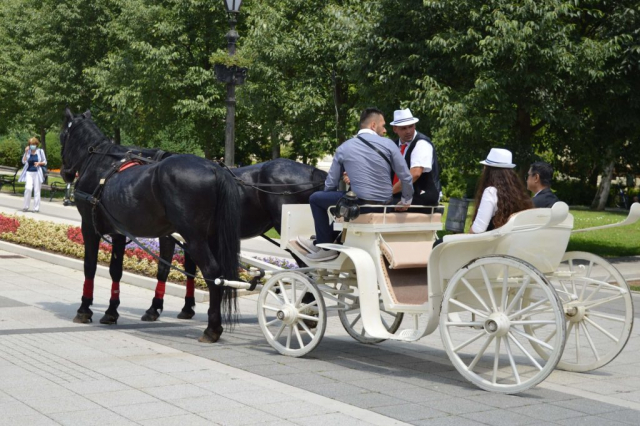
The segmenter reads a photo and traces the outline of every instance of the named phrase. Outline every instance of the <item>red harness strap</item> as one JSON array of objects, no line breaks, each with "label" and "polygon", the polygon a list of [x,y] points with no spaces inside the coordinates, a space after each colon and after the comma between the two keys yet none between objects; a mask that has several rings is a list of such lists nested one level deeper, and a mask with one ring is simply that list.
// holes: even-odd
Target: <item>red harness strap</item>
[{"label": "red harness strap", "polygon": [[137,160],[131,160],[122,164],[118,170],[118,172],[121,172],[127,169],[138,165],[142,165],[143,164],[141,161]]}]

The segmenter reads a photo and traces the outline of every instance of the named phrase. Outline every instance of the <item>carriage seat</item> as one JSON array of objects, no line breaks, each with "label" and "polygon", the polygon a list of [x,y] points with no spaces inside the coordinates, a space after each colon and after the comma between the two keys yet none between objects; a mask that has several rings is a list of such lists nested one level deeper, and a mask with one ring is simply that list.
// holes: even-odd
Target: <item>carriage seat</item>
[{"label": "carriage seat", "polygon": [[[397,212],[391,212],[384,213],[367,213],[361,214],[355,219],[350,221],[351,224],[420,224],[441,223],[441,214],[437,213],[432,214]],[[336,223],[342,223],[344,222],[343,218],[336,218]]]},{"label": "carriage seat", "polygon": [[429,258],[433,245],[433,240],[413,241],[388,241],[381,238],[380,243],[380,249],[388,263],[390,269],[426,268]]}]

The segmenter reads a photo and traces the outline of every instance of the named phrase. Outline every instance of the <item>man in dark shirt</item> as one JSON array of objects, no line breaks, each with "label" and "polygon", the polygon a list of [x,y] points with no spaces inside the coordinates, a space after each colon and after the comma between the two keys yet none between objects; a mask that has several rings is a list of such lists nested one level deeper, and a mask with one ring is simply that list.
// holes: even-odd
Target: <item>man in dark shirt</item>
[{"label": "man in dark shirt", "polygon": [[559,201],[558,197],[550,189],[553,173],[553,168],[546,162],[539,161],[531,164],[526,181],[527,189],[534,194],[532,200],[535,207],[540,208],[552,207],[555,202]]}]

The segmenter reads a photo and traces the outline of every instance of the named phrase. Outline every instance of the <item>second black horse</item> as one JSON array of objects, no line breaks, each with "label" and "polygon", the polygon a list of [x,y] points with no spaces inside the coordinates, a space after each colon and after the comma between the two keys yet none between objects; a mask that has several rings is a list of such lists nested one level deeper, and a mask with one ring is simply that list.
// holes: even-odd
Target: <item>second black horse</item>
[{"label": "second black horse", "polygon": [[[227,170],[240,183],[239,188],[241,203],[239,214],[241,222],[240,233],[242,240],[262,235],[273,227],[279,234],[281,230],[281,213],[283,204],[307,204],[312,193],[323,189],[327,173],[312,166],[285,159],[278,159],[245,167]],[[163,309],[165,285],[170,269],[165,263],[159,263],[156,290],[151,306],[142,317],[142,321],[154,321],[158,319]],[[194,278],[187,278],[185,303],[177,318],[190,319],[195,315]],[[175,244],[170,237],[160,238],[160,257],[170,262],[174,252]],[[193,276],[197,267],[185,252],[185,271]]]}]

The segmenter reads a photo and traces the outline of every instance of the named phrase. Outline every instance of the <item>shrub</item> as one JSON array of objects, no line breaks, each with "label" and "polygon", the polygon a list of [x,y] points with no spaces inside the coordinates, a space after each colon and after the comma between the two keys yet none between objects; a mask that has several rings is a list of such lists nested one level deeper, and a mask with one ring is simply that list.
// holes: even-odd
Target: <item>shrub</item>
[{"label": "shrub", "polygon": [[581,181],[568,179],[566,180],[562,180],[556,181],[552,184],[552,188],[560,200],[570,205],[574,205],[590,206],[597,191],[597,187],[589,185]]},{"label": "shrub", "polygon": [[60,169],[62,164],[61,155],[61,148],[58,133],[47,133],[46,140],[46,149],[45,154],[47,158],[47,165],[48,169]]},{"label": "shrub", "polygon": [[22,167],[21,159],[22,159],[23,148],[21,148],[21,144],[13,138],[7,138],[0,141],[0,165],[15,167]]}]

